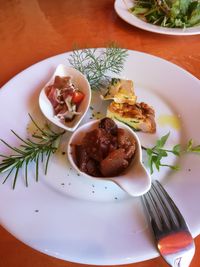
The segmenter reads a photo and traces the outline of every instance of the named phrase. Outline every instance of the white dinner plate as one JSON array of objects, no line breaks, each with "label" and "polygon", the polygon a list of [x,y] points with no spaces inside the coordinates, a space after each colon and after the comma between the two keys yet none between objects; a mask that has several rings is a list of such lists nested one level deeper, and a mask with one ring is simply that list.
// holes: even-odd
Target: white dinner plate
[{"label": "white dinner plate", "polygon": [[195,35],[200,34],[200,26],[196,26],[188,28],[183,29],[181,28],[167,28],[151,24],[146,22],[142,20],[136,16],[130,13],[128,9],[132,7],[133,7],[133,0],[115,0],[114,7],[116,12],[123,20],[132,25],[141,29],[157,33],[171,35]]},{"label": "white dinner plate", "polygon": [[[15,190],[12,189],[12,181],[11,177],[5,184],[0,184],[0,222],[3,227],[21,241],[33,248],[49,255],[72,262],[100,265],[111,265],[132,263],[149,259],[158,256],[144,212],[140,198],[131,198],[116,185],[111,182],[93,179],[78,175],[70,166],[65,153],[68,139],[71,134],[67,133],[63,140],[59,150],[52,158],[49,165],[48,174],[44,176],[44,168],[40,164],[39,177],[39,182],[35,182],[34,175],[34,163],[29,169],[29,188],[25,187],[24,174],[20,172]],[[148,146],[155,144],[155,140],[170,131],[170,135],[167,146],[171,147],[178,143],[184,144],[191,138],[195,139],[195,144],[200,144],[200,129],[197,116],[200,112],[200,83],[198,79],[179,67],[158,57],[134,51],[128,51],[129,54],[125,64],[122,76],[133,80],[138,101],[143,101],[153,106],[156,112],[157,134],[139,134],[143,145]],[[38,98],[40,91],[49,79],[59,63],[69,65],[68,60],[70,53],[65,53],[47,59],[32,66],[22,72],[9,81],[0,91],[0,123],[1,127],[0,138],[17,147],[20,143],[10,131],[12,129],[22,137],[27,137],[27,131],[31,132],[32,127],[28,113],[42,126],[45,120],[39,109]],[[192,154],[186,154],[177,161],[174,157],[167,158],[165,163],[174,164],[178,163],[181,167],[180,171],[170,171],[166,168],[154,173],[153,177],[161,180],[181,210],[190,227],[194,237],[200,233],[200,203],[200,156]],[[91,107],[81,124],[91,119],[105,116],[107,102],[101,100],[96,92],[92,98]],[[0,143],[0,154],[10,154],[10,150]],[[2,182],[5,175],[0,176]]]}]

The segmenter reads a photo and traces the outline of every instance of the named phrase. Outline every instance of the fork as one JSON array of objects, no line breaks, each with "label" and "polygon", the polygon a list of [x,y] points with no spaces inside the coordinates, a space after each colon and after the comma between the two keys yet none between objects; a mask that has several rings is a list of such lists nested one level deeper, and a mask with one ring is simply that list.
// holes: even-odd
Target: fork
[{"label": "fork", "polygon": [[195,244],[187,225],[182,215],[177,207],[171,198],[161,184],[156,180],[152,184],[151,188],[146,194],[142,196],[143,203],[146,208],[148,216],[155,238],[157,248],[160,254],[167,263],[172,267],[187,267],[189,266],[194,255],[195,249]]}]

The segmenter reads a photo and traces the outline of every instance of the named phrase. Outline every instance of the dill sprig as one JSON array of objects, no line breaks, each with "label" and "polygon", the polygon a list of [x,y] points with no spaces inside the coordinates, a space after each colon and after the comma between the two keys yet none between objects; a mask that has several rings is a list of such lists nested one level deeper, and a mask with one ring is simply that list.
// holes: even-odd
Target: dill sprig
[{"label": "dill sprig", "polygon": [[119,74],[123,70],[125,61],[128,54],[126,49],[119,48],[116,44],[112,43],[105,49],[100,51],[96,49],[92,49],[74,50],[70,56],[69,61],[70,65],[71,65],[82,73],[86,76],[90,84],[92,89],[98,89],[102,82],[103,81],[108,79],[108,73]]},{"label": "dill sprig", "polygon": [[167,149],[164,147],[169,137],[170,133],[171,132],[169,132],[156,141],[156,145],[151,148],[147,148],[143,146],[142,145],[142,149],[146,151],[147,155],[148,162],[148,166],[150,169],[150,173],[153,174],[155,168],[159,171],[161,167],[168,167],[173,170],[178,170],[181,168],[177,165],[174,165],[166,164],[162,162],[163,158],[165,158],[169,156],[169,154],[172,154],[178,157],[179,157],[185,153],[200,153],[200,145],[194,146],[193,143],[194,143],[193,139],[191,139],[187,142],[185,146],[181,146],[180,144],[174,145],[171,149]]},{"label": "dill sprig", "polygon": [[10,131],[22,142],[19,148],[11,146],[5,141],[1,139],[0,140],[3,143],[15,153],[8,156],[4,155],[0,155],[3,159],[0,164],[0,173],[4,173],[8,172],[8,173],[3,182],[4,184],[14,172],[13,186],[13,190],[15,187],[19,172],[20,169],[24,168],[25,176],[25,183],[28,187],[28,167],[31,162],[35,162],[35,175],[36,181],[38,181],[39,173],[39,163],[45,161],[45,174],[47,174],[48,165],[50,157],[53,153],[55,153],[59,145],[61,136],[66,132],[64,131],[59,133],[55,132],[50,128],[48,124],[46,124],[44,129],[39,126],[33,119],[29,113],[29,115],[32,121],[36,128],[36,132],[31,136],[36,140],[31,140],[30,138],[24,139],[20,137],[17,133],[12,130]]}]

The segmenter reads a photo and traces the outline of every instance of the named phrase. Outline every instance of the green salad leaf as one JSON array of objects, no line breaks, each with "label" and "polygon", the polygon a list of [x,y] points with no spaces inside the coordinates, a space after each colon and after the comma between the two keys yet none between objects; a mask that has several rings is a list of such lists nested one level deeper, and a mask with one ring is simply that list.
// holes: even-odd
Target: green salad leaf
[{"label": "green salad leaf", "polygon": [[157,25],[165,27],[174,28],[183,28],[192,27],[200,24],[200,0],[134,0],[134,6],[128,10],[132,13],[147,22]]}]

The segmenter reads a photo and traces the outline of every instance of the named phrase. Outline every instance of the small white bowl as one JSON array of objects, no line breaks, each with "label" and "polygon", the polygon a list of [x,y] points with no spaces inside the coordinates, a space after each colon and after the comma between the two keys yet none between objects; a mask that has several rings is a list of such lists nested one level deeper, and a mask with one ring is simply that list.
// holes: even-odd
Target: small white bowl
[{"label": "small white bowl", "polygon": [[94,179],[110,180],[114,182],[118,185],[125,191],[132,196],[140,196],[146,193],[150,189],[151,185],[151,177],[147,171],[142,163],[142,151],[140,142],[138,137],[132,129],[126,125],[118,121],[115,121],[118,127],[124,129],[128,134],[130,138],[136,140],[136,151],[134,157],[131,162],[127,169],[117,176],[115,177],[94,177],[87,174],[81,171],[78,167],[76,163],[75,149],[75,145],[81,144],[82,140],[86,133],[98,127],[100,120],[95,120],[87,123],[79,127],[72,135],[68,143],[68,148],[67,150],[68,158],[71,164],[76,171],[89,178]]},{"label": "small white bowl", "polygon": [[[40,95],[39,96],[39,105],[42,112],[46,118],[54,124],[63,129],[69,131],[74,131],[78,126],[81,121],[85,115],[89,107],[91,99],[91,90],[89,82],[83,74],[77,70],[71,67],[68,67],[62,64],[58,65],[52,77],[51,78],[41,91]],[[83,92],[85,96],[79,107],[78,112],[80,112],[80,115],[76,115],[74,119],[70,122],[65,123],[61,121],[54,115],[54,111],[53,107],[51,103],[46,95],[45,90],[46,87],[54,82],[54,79],[56,75],[61,76],[70,76],[72,80],[72,83]]]}]

